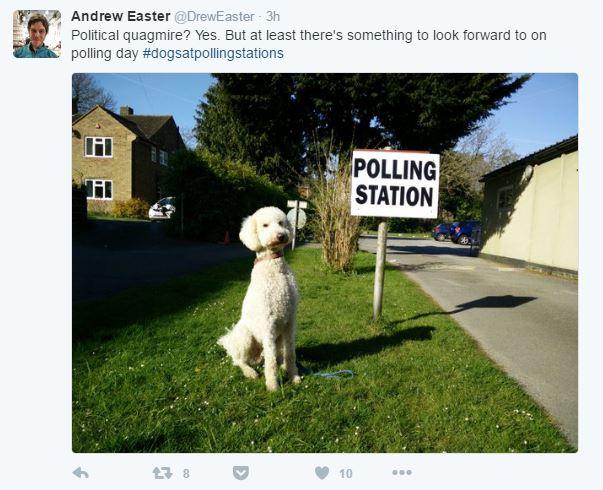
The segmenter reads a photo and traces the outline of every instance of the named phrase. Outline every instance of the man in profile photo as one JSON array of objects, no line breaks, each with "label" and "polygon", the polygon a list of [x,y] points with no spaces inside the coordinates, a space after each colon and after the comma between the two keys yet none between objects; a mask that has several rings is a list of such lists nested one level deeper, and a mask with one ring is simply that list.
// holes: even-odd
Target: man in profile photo
[{"label": "man in profile photo", "polygon": [[42,14],[38,13],[33,13],[29,19],[27,26],[29,41],[22,47],[15,49],[14,56],[18,58],[57,58],[57,54],[48,48],[44,43],[44,42],[49,30],[49,23],[46,17]]}]

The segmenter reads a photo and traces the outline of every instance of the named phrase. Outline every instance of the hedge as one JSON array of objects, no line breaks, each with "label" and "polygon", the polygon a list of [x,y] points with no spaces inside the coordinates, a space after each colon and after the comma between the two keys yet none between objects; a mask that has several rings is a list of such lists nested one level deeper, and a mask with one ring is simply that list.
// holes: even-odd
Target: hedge
[{"label": "hedge", "polygon": [[226,231],[230,233],[231,239],[237,237],[242,219],[263,206],[276,206],[284,210],[288,196],[281,187],[271,182],[266,176],[258,175],[252,166],[243,162],[225,160],[204,150],[182,150],[172,156],[163,178],[162,195],[177,197],[176,212],[170,221],[173,231],[179,231],[182,218],[184,218],[184,233],[186,237],[216,241],[223,238]]}]

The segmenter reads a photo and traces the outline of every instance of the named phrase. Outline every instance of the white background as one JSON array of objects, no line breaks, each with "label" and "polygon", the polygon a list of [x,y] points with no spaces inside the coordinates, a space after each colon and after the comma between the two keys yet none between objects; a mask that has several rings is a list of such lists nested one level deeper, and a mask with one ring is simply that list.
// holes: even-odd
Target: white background
[{"label": "white background", "polygon": [[[0,401],[1,487],[9,489],[30,488],[216,488],[220,486],[249,488],[365,488],[370,484],[380,488],[548,488],[593,488],[600,482],[602,397],[601,382],[603,344],[600,311],[601,239],[600,198],[602,177],[601,149],[602,121],[601,13],[594,2],[522,1],[491,2],[477,1],[370,2],[309,0],[297,3],[254,1],[253,10],[277,9],[282,15],[281,29],[299,27],[328,30],[365,29],[371,26],[410,29],[452,28],[546,30],[549,38],[546,43],[379,44],[341,43],[286,43],[287,59],[264,62],[246,61],[236,64],[220,61],[166,63],[94,62],[69,63],[69,19],[72,9],[118,11],[129,8],[166,10],[227,8],[249,10],[250,2],[199,1],[107,0],[98,3],[56,0],[36,5],[4,0],[0,8],[1,71],[2,145],[0,192],[2,199],[1,263],[0,366],[2,393]],[[93,455],[71,454],[70,357],[71,350],[70,111],[70,74],[80,71],[137,72],[287,71],[366,72],[577,72],[579,77],[580,157],[580,379],[579,450],[577,454],[487,455],[418,454],[406,455]],[[17,60],[12,57],[12,11],[33,8],[60,9],[63,15],[63,57],[57,60]],[[185,467],[192,471],[190,480],[153,481],[151,470],[156,465],[170,465],[177,474]],[[231,477],[232,465],[251,465],[252,476],[243,483]],[[330,465],[333,471],[327,480],[319,482],[312,471],[316,465]],[[79,465],[90,473],[91,479],[79,481],[70,472]],[[391,475],[392,468],[412,469],[413,475],[402,480]],[[353,480],[342,480],[334,474],[339,468],[353,468]]]}]

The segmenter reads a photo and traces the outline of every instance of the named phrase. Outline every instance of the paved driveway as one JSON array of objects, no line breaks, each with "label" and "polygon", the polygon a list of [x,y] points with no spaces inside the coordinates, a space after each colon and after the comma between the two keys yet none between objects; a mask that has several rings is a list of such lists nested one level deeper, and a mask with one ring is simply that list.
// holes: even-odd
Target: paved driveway
[{"label": "paved driveway", "polygon": [[[474,337],[489,356],[522,385],[530,395],[542,405],[557,422],[572,444],[577,446],[578,436],[578,281],[544,275],[469,256],[469,248],[447,242],[440,243],[433,240],[421,240],[388,238],[387,261],[397,265],[422,287],[445,311],[450,313],[464,329]],[[360,249],[375,252],[376,238],[363,237],[360,241]]]},{"label": "paved driveway", "polygon": [[159,283],[176,276],[196,271],[208,266],[239,257],[249,257],[253,254],[240,244],[223,245],[192,242],[169,237],[165,234],[164,223],[156,222],[108,220],[91,220],[89,228],[84,231],[74,234],[72,253],[72,301],[77,302],[85,300],[102,298],[128,288],[148,284]]}]

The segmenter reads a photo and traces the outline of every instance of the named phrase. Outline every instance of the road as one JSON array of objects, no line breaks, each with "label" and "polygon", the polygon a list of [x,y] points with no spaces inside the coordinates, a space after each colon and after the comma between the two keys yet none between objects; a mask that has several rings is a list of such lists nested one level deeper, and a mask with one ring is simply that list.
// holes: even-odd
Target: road
[{"label": "road", "polygon": [[[578,445],[578,284],[576,280],[559,278],[512,267],[470,256],[468,247],[433,240],[388,238],[387,260],[396,265],[418,284],[475,339],[488,355],[512,377],[518,381],[530,395],[546,409],[574,446]],[[376,237],[361,237],[360,249],[375,252]]]},{"label": "road", "polygon": [[251,257],[252,253],[239,243],[227,245],[200,243],[169,237],[165,234],[164,223],[158,222],[108,220],[90,220],[90,226],[85,230],[74,234],[72,252],[72,299],[74,303],[86,300],[103,298],[128,288],[149,284],[159,283],[176,276],[196,271],[208,266],[240,257]]}]

